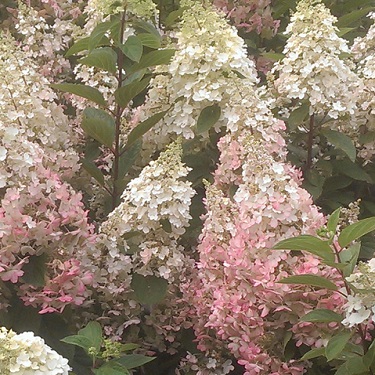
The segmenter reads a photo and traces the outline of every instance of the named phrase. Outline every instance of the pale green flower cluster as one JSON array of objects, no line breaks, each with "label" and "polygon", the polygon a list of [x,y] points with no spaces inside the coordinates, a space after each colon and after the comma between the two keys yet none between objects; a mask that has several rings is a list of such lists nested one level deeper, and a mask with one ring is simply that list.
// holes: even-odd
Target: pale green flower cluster
[{"label": "pale green flower cluster", "polygon": [[150,18],[155,17],[157,11],[155,3],[151,0],[90,0],[88,3],[88,8],[92,10],[105,16],[107,15],[114,14],[121,12],[125,10],[139,17],[146,18]]},{"label": "pale green flower cluster", "polygon": [[346,315],[345,319],[341,323],[347,326],[351,327],[364,322],[370,318],[375,323],[375,257],[367,263],[360,262],[358,265],[356,270],[353,274],[346,278],[347,282],[349,282],[354,293],[348,296],[348,300],[344,307]]},{"label": "pale green flower cluster", "polygon": [[353,114],[356,108],[355,93],[361,81],[342,58],[342,54],[350,52],[346,41],[337,35],[338,29],[333,25],[337,20],[320,0],[302,0],[297,4],[297,9],[291,18],[291,22],[286,29],[286,33],[289,37],[284,50],[285,57],[277,63],[272,71],[276,78],[271,76],[271,80],[279,95],[288,101],[308,101],[310,106],[310,114],[328,114],[331,118],[336,119],[341,116]]},{"label": "pale green flower cluster", "polygon": [[1,326],[0,331],[0,373],[3,375],[68,375],[70,368],[68,364],[68,360],[64,358],[45,344],[44,340],[38,336],[34,336],[34,332],[25,332],[18,334]]}]

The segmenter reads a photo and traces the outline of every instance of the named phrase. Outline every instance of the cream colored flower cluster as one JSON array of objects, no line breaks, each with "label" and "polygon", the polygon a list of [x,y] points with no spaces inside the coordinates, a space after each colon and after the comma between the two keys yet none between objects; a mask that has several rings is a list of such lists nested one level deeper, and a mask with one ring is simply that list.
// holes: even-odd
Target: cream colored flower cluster
[{"label": "cream colored flower cluster", "polygon": [[90,12],[96,12],[104,16],[118,13],[124,10],[128,11],[137,16],[144,18],[151,18],[156,15],[157,11],[155,3],[151,0],[89,0],[87,10]]},{"label": "cream colored flower cluster", "polygon": [[344,306],[346,317],[341,323],[349,327],[351,327],[369,320],[375,323],[375,257],[367,263],[360,262],[353,274],[345,279],[351,284],[354,294],[347,297],[347,302]]},{"label": "cream colored flower cluster", "polygon": [[68,360],[64,358],[46,344],[42,338],[35,336],[33,332],[25,332],[18,334],[1,326],[0,331],[0,373],[3,375],[68,375],[70,368],[68,364]]},{"label": "cream colored flower cluster", "polygon": [[13,39],[9,35],[1,34],[0,39],[0,163],[0,187],[18,185],[31,178],[32,171],[36,163],[41,163],[42,159],[45,167],[49,167],[54,171],[64,172],[70,175],[78,169],[78,156],[72,145],[77,142],[77,138],[70,126],[62,108],[54,103],[55,93],[50,89],[48,80],[38,73],[38,67],[31,59],[26,57]]},{"label": "cream colored flower cluster", "polygon": [[122,195],[122,203],[110,214],[107,222],[102,226],[102,230],[113,235],[120,236],[133,230],[137,230],[146,234],[161,227],[160,221],[167,220],[171,226],[171,232],[179,236],[185,232],[185,228],[191,218],[189,211],[191,199],[194,193],[190,182],[181,181],[181,179],[186,177],[190,169],[181,162],[182,150],[180,140],[169,146],[159,157],[156,161],[151,161],[149,165],[144,168],[139,176],[131,181],[125,190]]},{"label": "cream colored flower cluster", "polygon": [[[352,47],[352,52],[358,64],[358,75],[362,78],[364,86],[360,99],[360,113],[366,120],[366,126],[371,130],[375,130],[375,25],[373,22],[366,35],[362,38],[356,38]],[[369,16],[375,21],[375,13],[371,13]]]},{"label": "cream colored flower cluster", "polygon": [[[38,68],[40,73],[52,80],[60,74],[65,73],[70,67],[69,61],[63,57],[63,53],[67,48],[72,38],[72,35],[80,29],[75,23],[70,20],[63,20],[59,18],[54,19],[53,23],[47,21],[47,17],[41,15],[32,7],[23,3],[22,1],[18,1],[17,16],[15,27],[17,31],[22,37],[21,45],[25,56],[29,57],[38,62]],[[67,7],[73,7],[70,3]],[[68,12],[68,8],[64,11]]]},{"label": "cream colored flower cluster", "polygon": [[337,20],[320,0],[302,0],[298,3],[296,11],[291,18],[291,22],[286,29],[286,33],[289,37],[283,52],[286,56],[275,65],[272,72],[278,77],[272,82],[281,98],[291,101],[296,100],[303,101],[308,100],[310,107],[310,114],[328,114],[331,118],[336,119],[340,116],[353,114],[356,108],[355,93],[361,83],[358,76],[353,72],[340,55],[350,52],[346,41],[337,35],[338,29],[333,25]]},{"label": "cream colored flower cluster", "polygon": [[[177,39],[176,52],[169,66],[160,70],[165,70],[166,75],[160,74],[152,81],[149,93],[149,99],[145,106],[145,111],[147,115],[172,107],[165,117],[155,128],[156,138],[155,142],[167,142],[169,134],[182,135],[186,138],[193,138],[197,119],[201,111],[206,107],[218,103],[227,112],[231,111],[228,102],[232,93],[239,90],[235,82],[241,81],[239,76],[243,77],[244,85],[253,86],[257,81],[254,63],[248,58],[243,40],[238,36],[235,28],[228,25],[226,20],[221,16],[209,5],[204,5],[200,2],[185,0],[180,4],[187,8],[182,17],[181,29],[176,35]],[[230,114],[225,112],[218,121],[217,128],[225,124],[224,115],[236,116],[233,109]]]}]

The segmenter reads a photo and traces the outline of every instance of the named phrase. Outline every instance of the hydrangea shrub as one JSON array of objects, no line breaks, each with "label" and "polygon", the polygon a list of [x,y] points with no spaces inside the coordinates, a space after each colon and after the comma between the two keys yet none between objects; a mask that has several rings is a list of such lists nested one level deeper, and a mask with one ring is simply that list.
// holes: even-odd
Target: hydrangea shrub
[{"label": "hydrangea shrub", "polygon": [[[320,373],[353,374],[373,372],[374,286],[372,219],[357,220],[375,213],[373,192],[373,31],[371,5],[356,10],[348,0],[328,6],[320,0],[286,1],[292,13],[269,1],[190,1],[157,3],[150,0],[10,1],[0,36],[0,162],[0,317],[10,315],[15,307],[34,314],[35,335],[44,331],[43,324],[57,315],[68,342],[84,349],[91,365],[76,351],[60,344],[66,360],[29,332],[17,334],[2,327],[0,357],[5,373],[68,373],[70,365],[77,374],[84,367],[94,374],[125,372],[144,364],[143,372],[210,375],[229,374],[251,375]],[[99,368],[96,361],[105,334],[105,347],[118,351],[138,350]],[[139,359],[154,355],[157,365]],[[334,211],[339,205],[349,206],[348,210]],[[51,345],[58,345],[52,334]],[[259,62],[266,58],[267,68]]]}]

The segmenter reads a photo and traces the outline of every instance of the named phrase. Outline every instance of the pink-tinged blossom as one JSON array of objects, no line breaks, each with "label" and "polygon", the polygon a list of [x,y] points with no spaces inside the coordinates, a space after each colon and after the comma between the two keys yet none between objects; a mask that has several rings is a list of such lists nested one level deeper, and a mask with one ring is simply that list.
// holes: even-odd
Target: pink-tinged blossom
[{"label": "pink-tinged blossom", "polygon": [[[208,185],[206,195],[207,212],[198,250],[200,257],[190,282],[182,284],[185,299],[195,311],[190,312],[200,350],[210,359],[221,353],[220,366],[225,362],[229,351],[246,368],[246,375],[292,374],[297,375],[304,373],[304,363],[282,360],[282,349],[279,344],[286,329],[293,333],[293,338],[299,345],[303,343],[319,346],[331,332],[322,328],[316,332],[312,326],[299,326],[299,318],[316,307],[340,308],[342,301],[336,294],[326,290],[317,291],[313,288],[304,286],[295,288],[277,282],[290,275],[308,272],[338,280],[338,274],[322,264],[318,259],[307,254],[297,257],[286,251],[272,251],[272,247],[277,241],[303,233],[313,233],[326,221],[312,202],[310,195],[300,187],[302,174],[286,162],[285,143],[280,133],[285,127],[284,123],[274,118],[269,108],[270,99],[266,91],[254,88],[257,80],[253,66],[249,60],[243,59],[237,68],[245,78],[240,78],[231,72],[236,57],[228,53],[224,64],[219,52],[211,56],[207,62],[219,76],[218,81],[204,70],[195,57],[204,42],[206,46],[202,53],[209,54],[209,46],[225,45],[229,40],[236,40],[236,36],[217,14],[195,3],[186,16],[178,42],[178,50],[170,65],[182,74],[173,75],[176,84],[171,90],[179,89],[183,111],[189,109],[189,117],[194,124],[201,110],[211,102],[221,106],[219,124],[226,127],[228,133],[219,140],[220,161],[212,185]],[[181,126],[191,131],[189,126],[185,127],[181,112],[172,110],[169,124],[168,116],[156,131],[183,133],[187,138],[192,135],[172,127]],[[206,25],[209,13],[210,25],[220,25],[219,32],[216,27],[203,37],[192,26],[198,21],[198,28]],[[169,79],[162,75],[161,81],[150,92],[150,102],[166,83],[168,91]],[[196,91],[195,82],[201,82],[205,87]],[[191,50],[193,59],[181,58]]]},{"label": "pink-tinged blossom", "polygon": [[280,23],[280,21],[273,19],[272,14],[271,0],[214,0],[213,3],[217,8],[224,12],[237,28],[242,29],[247,32],[255,31],[256,33],[266,37],[270,37],[276,34]]},{"label": "pink-tinged blossom", "polygon": [[[89,224],[87,214],[82,202],[82,195],[74,190],[68,180],[74,176],[79,167],[77,154],[73,148],[76,138],[62,109],[54,103],[55,95],[50,89],[48,80],[40,74],[36,63],[29,58],[9,35],[1,34],[0,57],[0,75],[2,84],[0,91],[0,186],[0,245],[1,251],[0,278],[5,282],[14,283],[16,292],[28,303],[34,306],[41,304],[44,311],[61,310],[68,304],[79,305],[89,296],[86,287],[91,281],[88,273],[78,265],[73,266],[77,273],[74,281],[55,276],[62,271],[52,265],[51,260],[73,262],[77,247],[84,251],[95,243],[94,227]],[[40,297],[44,286],[34,287],[27,283],[26,264],[36,259],[46,261],[46,269],[40,278],[50,290],[54,290],[54,298],[50,298],[48,306]],[[72,299],[66,298],[71,291]]]}]

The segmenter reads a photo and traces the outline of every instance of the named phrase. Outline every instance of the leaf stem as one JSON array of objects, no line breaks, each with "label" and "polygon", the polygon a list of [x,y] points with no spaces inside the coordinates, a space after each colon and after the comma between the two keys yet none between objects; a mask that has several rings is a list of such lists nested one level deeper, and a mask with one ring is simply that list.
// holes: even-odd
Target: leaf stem
[{"label": "leaf stem", "polygon": [[[115,115],[115,143],[114,152],[113,179],[112,202],[112,210],[116,208],[120,192],[118,191],[118,187],[116,183],[118,179],[119,175],[120,149],[121,122],[121,118],[123,113],[123,108],[118,104],[116,104]],[[123,53],[119,49],[117,62],[118,68],[118,88],[122,87],[123,77],[123,72],[124,58]],[[125,8],[121,19],[120,38],[119,42],[121,46],[123,42],[124,34],[126,19],[126,9]]]},{"label": "leaf stem", "polygon": [[312,164],[312,151],[313,147],[314,127],[315,117],[313,113],[310,117],[309,124],[309,128],[307,146],[307,159],[305,169],[305,171],[307,171],[311,168]]}]

